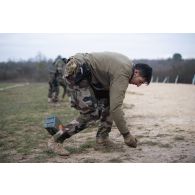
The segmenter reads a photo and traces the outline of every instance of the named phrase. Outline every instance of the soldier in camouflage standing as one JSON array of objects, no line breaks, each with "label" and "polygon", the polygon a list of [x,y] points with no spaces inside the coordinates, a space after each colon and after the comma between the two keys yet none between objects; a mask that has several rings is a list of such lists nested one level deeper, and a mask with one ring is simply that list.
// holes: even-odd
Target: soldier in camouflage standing
[{"label": "soldier in camouflage standing", "polygon": [[62,99],[65,97],[67,90],[67,85],[65,79],[63,77],[63,70],[65,67],[66,61],[68,61],[64,58],[61,58],[59,55],[55,60],[51,68],[50,66],[49,77],[49,83],[48,100],[49,104],[51,102],[55,103],[59,101],[58,97],[59,95],[60,90],[60,86],[62,86],[63,90]]},{"label": "soldier in camouflage standing", "polygon": [[146,64],[138,64],[134,65],[129,58],[121,54],[112,52],[97,52],[95,53],[79,53],[69,58],[66,65],[64,73],[68,86],[72,89],[71,103],[80,113],[79,117],[66,125],[49,140],[48,145],[54,152],[62,155],[66,155],[69,153],[63,148],[62,144],[64,140],[83,130],[88,127],[89,122],[95,120],[100,119],[100,124],[96,136],[96,144],[105,146],[112,143],[109,138],[113,122],[114,121],[124,139],[125,144],[131,147],[137,147],[137,140],[130,132],[124,117],[122,106],[126,91],[129,84],[133,84],[139,86],[143,84],[150,84],[152,73],[152,68]]}]

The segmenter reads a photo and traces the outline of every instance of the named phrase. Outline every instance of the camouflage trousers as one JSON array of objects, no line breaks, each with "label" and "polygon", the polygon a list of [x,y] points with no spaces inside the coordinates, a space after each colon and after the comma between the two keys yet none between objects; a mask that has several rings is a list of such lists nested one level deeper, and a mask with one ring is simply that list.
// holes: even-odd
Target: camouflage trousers
[{"label": "camouflage trousers", "polygon": [[58,98],[60,91],[60,85],[63,89],[62,99],[63,98],[64,98],[66,94],[69,95],[69,93],[67,89],[67,85],[64,79],[60,79],[56,78],[54,79],[50,79],[48,83],[49,83],[48,99],[49,98],[50,98],[55,102],[59,101],[58,100]]},{"label": "camouflage trousers", "polygon": [[70,137],[75,134],[85,129],[89,126],[90,122],[94,121],[99,120],[99,124],[98,129],[96,136],[96,137],[100,137],[104,138],[108,137],[112,127],[113,121],[110,115],[109,98],[100,98],[100,99],[96,97],[88,81],[89,80],[83,80],[77,85],[68,85],[71,90],[71,96],[70,98],[71,102],[71,106],[78,110],[80,114],[78,118],[74,119],[73,121],[68,124],[64,126],[64,133],[61,134],[53,137],[56,137],[56,141],[62,143],[65,139]]}]

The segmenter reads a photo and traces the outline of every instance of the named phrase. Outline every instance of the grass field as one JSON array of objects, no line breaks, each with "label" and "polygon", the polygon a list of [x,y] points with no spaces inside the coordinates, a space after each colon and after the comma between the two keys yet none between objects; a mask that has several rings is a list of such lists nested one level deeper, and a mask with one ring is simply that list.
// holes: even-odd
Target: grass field
[{"label": "grass field", "polygon": [[[138,140],[138,144],[137,148],[130,148],[123,143],[125,142],[114,124],[109,138],[115,143],[115,147],[97,149],[95,139],[97,128],[92,126],[66,140],[63,145],[70,153],[69,157],[58,156],[47,148],[48,139],[51,137],[43,127],[45,117],[53,114],[58,116],[63,124],[73,120],[79,113],[70,107],[67,96],[58,106],[47,103],[48,83],[33,83],[26,85],[17,85],[17,87],[10,88],[10,83],[2,83],[0,88],[7,88],[0,91],[0,162],[43,162],[90,163],[109,162],[113,163],[126,162],[195,162],[195,121],[194,117],[195,111],[195,106],[194,102],[195,96],[195,88],[193,85],[157,84],[154,83],[149,86],[144,86],[139,88],[132,86],[129,87],[126,94],[123,107],[128,127],[131,132]],[[14,87],[17,84],[13,83]]]},{"label": "grass field", "polygon": [[[0,92],[0,162],[47,162],[50,157],[55,156],[55,154],[47,150],[46,144],[50,136],[47,132],[43,127],[44,118],[49,115],[54,114],[58,116],[63,123],[72,120],[77,113],[77,112],[72,109],[68,106],[68,100],[66,96],[65,100],[61,103],[61,106],[54,106],[48,105],[47,100],[47,95],[48,87],[47,83],[35,83],[27,86],[19,87],[14,88],[5,90]],[[0,84],[0,88],[1,88],[13,85],[9,83]]]}]

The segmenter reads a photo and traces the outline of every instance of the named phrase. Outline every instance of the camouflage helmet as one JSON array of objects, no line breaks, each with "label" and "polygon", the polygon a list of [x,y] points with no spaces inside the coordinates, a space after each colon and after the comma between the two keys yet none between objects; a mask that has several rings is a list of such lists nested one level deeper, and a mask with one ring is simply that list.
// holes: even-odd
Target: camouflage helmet
[{"label": "camouflage helmet", "polygon": [[63,68],[67,61],[67,59],[65,58],[61,58],[61,56],[58,56],[53,63],[53,64],[56,68],[56,70],[61,71],[62,71]]},{"label": "camouflage helmet", "polygon": [[77,67],[77,63],[75,59],[74,58],[70,58],[67,63],[65,69],[64,76],[67,77],[73,75],[76,71]]}]

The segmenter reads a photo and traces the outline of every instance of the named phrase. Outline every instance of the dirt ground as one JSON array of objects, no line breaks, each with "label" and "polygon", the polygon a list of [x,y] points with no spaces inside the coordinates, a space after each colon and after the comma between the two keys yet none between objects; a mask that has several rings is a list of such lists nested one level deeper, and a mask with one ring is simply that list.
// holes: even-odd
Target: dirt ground
[{"label": "dirt ground", "polygon": [[[127,146],[123,144],[123,139],[119,132],[115,126],[110,134],[111,139],[116,143],[116,148],[112,148],[98,151],[94,147],[88,148],[85,152],[73,154],[68,158],[56,156],[48,161],[51,162],[127,162],[187,162],[195,162],[195,86],[182,84],[155,84],[155,83],[148,86],[143,86],[139,87],[133,86],[129,86],[125,99],[123,107],[130,131],[138,140],[138,147],[135,149]],[[92,131],[86,131],[88,132],[78,134],[65,142],[63,147],[67,147],[71,144],[78,148],[83,143],[87,140],[93,144],[93,141],[95,137],[96,130],[92,128]]]},{"label": "dirt ground", "polygon": [[63,101],[60,106],[52,106],[47,103],[46,95],[48,87],[46,83],[41,84],[31,84],[27,86],[1,91],[0,102],[0,162],[53,162],[76,163],[120,163],[141,162],[145,163],[150,162],[181,162],[195,162],[195,85],[175,84],[167,84],[153,83],[148,86],[144,86],[138,87],[130,85],[126,93],[123,108],[130,132],[138,139],[138,144],[137,148],[130,148],[124,144],[123,139],[115,125],[114,125],[110,136],[111,140],[115,142],[115,147],[97,149],[95,142],[97,127],[89,128],[75,135],[64,142],[63,146],[71,153],[69,157],[62,157],[48,150],[47,146],[47,142],[50,137],[48,133],[43,127],[43,118],[54,113],[65,123],[73,119],[77,113],[69,107],[68,98]]}]

